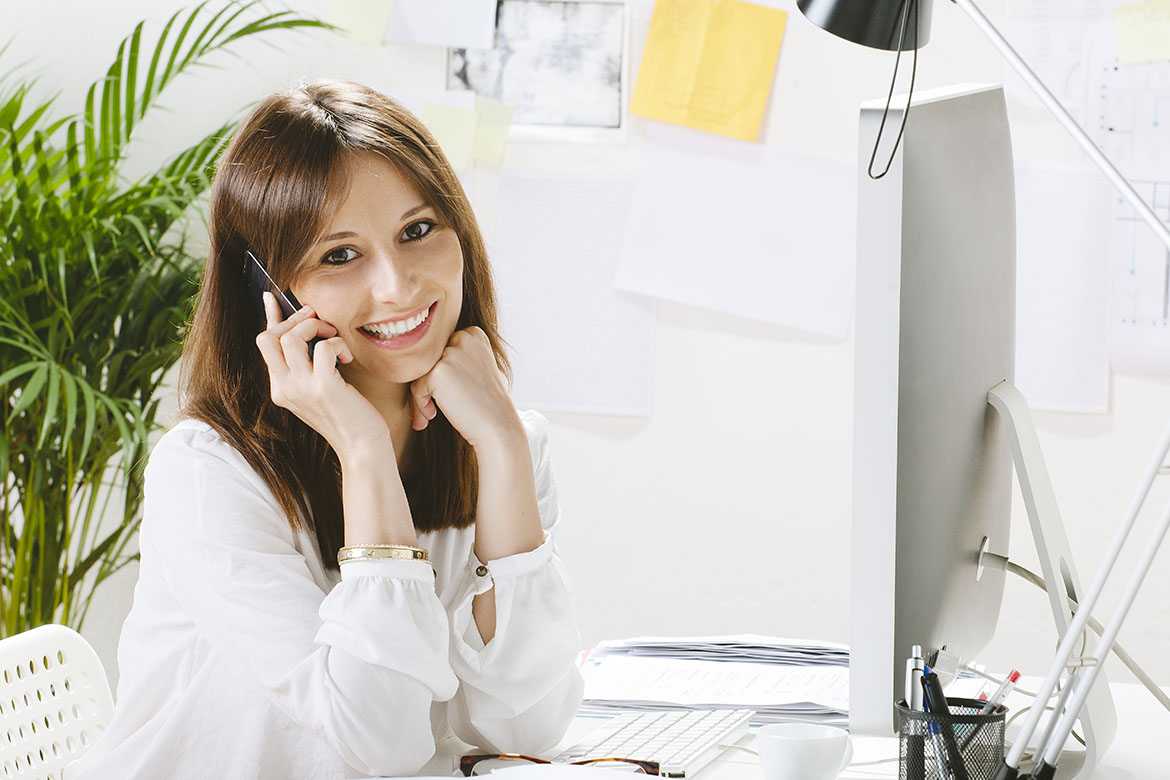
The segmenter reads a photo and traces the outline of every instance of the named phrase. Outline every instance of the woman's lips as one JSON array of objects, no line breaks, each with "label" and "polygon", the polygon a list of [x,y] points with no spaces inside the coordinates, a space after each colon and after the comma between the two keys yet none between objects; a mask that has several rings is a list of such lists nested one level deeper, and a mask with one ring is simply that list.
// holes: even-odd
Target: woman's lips
[{"label": "woman's lips", "polygon": [[374,345],[384,349],[399,350],[408,348],[419,342],[430,329],[437,307],[437,302],[430,307],[426,319],[416,328],[408,332],[384,339],[376,336],[363,329],[358,329],[361,334]]}]

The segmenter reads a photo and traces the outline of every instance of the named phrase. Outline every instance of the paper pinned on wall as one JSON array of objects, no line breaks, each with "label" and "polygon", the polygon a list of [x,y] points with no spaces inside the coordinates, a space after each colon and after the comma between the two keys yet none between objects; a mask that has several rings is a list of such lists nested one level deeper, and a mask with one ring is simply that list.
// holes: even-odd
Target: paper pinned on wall
[{"label": "paper pinned on wall", "polygon": [[435,102],[427,101],[422,104],[419,117],[433,135],[454,170],[458,171],[465,170],[471,163],[476,143],[478,116],[476,111],[450,106]]},{"label": "paper pinned on wall", "polygon": [[1119,59],[1124,64],[1170,60],[1170,0],[1145,0],[1141,2],[1118,6],[1115,10],[1115,16]]},{"label": "paper pinned on wall", "polygon": [[657,0],[630,107],[632,114],[750,141],[757,140],[777,62],[787,16],[785,12],[738,0]]},{"label": "paper pinned on wall", "polygon": [[384,28],[386,42],[412,43],[452,47],[492,48],[495,32],[496,10],[496,0],[395,0],[394,12],[389,19],[389,26]]},{"label": "paper pinned on wall", "polygon": [[478,118],[474,147],[474,160],[497,167],[502,164],[507,145],[508,134],[516,108],[502,102],[480,96],[476,96],[476,111]]},{"label": "paper pinned on wall", "polygon": [[535,129],[568,131],[571,136],[584,129],[622,128],[625,90],[625,3],[611,0],[500,0],[494,45],[487,48],[454,48],[449,51],[447,87],[469,89],[516,107],[515,122],[530,131]]},{"label": "paper pinned on wall", "polygon": [[381,45],[395,5],[395,0],[333,0],[327,22],[342,28],[352,38],[362,43],[374,45]]},{"label": "paper pinned on wall", "polygon": [[611,283],[630,201],[630,177],[503,170],[500,175],[496,239],[490,250],[499,293],[503,336],[513,347],[514,401],[519,408],[621,415],[648,415],[652,404],[652,374],[656,312],[653,302],[612,290]]},{"label": "paper pinned on wall", "polygon": [[[1082,122],[1092,121],[1084,111],[1086,96],[1085,81],[1087,65],[1084,51],[1086,37],[1105,22],[1110,9],[1100,0],[1031,0],[1006,4],[1006,36],[1034,72],[1071,114]],[[1043,108],[1042,101],[1013,69],[1007,68],[1004,75],[1005,88],[1009,96],[1039,110]],[[1046,122],[1049,116],[1046,111],[1043,116]]]},{"label": "paper pinned on wall", "polygon": [[746,145],[680,128],[658,126],[647,129],[647,143],[637,183],[615,284],[616,288],[841,339],[847,337],[852,319],[856,223],[856,165],[763,146]]},{"label": "paper pinned on wall", "polygon": [[1017,307],[1015,383],[1033,410],[1098,413],[1109,411],[1109,349],[1110,271],[1109,248],[1111,190],[1106,179],[1094,168],[1082,163],[1017,163],[1016,182],[1017,224]]}]

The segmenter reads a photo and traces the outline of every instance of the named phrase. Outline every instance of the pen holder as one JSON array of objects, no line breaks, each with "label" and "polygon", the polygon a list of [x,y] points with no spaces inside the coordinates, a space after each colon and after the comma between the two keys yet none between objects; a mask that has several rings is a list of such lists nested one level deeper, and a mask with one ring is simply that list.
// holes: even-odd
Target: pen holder
[{"label": "pen holder", "polygon": [[999,705],[985,716],[978,713],[985,703],[977,700],[954,698],[949,700],[950,713],[929,713],[910,709],[903,700],[896,703],[899,737],[899,780],[955,780],[956,774],[951,767],[951,753],[946,744],[946,734],[952,735],[968,780],[992,780],[1003,762],[1006,707]]}]

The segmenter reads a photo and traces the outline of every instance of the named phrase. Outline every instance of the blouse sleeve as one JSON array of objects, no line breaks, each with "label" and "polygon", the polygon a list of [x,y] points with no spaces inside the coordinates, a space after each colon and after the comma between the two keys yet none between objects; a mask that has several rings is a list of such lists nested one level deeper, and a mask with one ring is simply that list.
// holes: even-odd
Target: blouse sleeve
[{"label": "blouse sleeve", "polygon": [[435,751],[429,715],[431,701],[453,697],[458,684],[447,660],[449,649],[449,622],[434,590],[434,572],[425,562],[384,560],[345,564],[341,581],[327,594],[313,578],[289,525],[271,493],[242,457],[208,427],[180,426],[164,436],[154,450],[146,470],[144,517],[141,533],[142,555],[157,558],[174,595],[210,646],[240,665],[289,717],[320,735],[352,768],[373,775],[413,774]]},{"label": "blouse sleeve", "polygon": [[[548,451],[547,420],[533,411],[521,415],[529,436],[539,510],[546,539],[536,550],[495,560],[484,566],[472,552],[462,569],[452,579],[441,597],[451,619],[451,665],[461,684],[448,709],[453,731],[463,740],[487,750],[536,754],[552,748],[563,736],[580,706],[583,683],[575,662],[580,646],[574,599],[566,569],[556,553],[555,539],[560,513],[554,477]],[[485,645],[472,616],[472,598],[493,588],[496,608],[495,636]]]}]

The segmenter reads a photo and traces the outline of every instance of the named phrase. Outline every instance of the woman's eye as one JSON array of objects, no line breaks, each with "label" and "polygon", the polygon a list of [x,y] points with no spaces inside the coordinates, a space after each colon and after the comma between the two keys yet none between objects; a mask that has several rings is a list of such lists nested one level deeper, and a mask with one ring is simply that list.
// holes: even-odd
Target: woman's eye
[{"label": "woman's eye", "polygon": [[409,241],[415,241],[423,238],[431,232],[437,223],[427,220],[421,220],[408,226],[403,232],[403,239]]},{"label": "woman's eye", "polygon": [[[330,265],[342,265],[354,259],[356,252],[352,248],[346,247],[339,247],[326,254],[322,259],[322,263]],[[348,256],[344,253],[354,253],[354,256]]]}]

